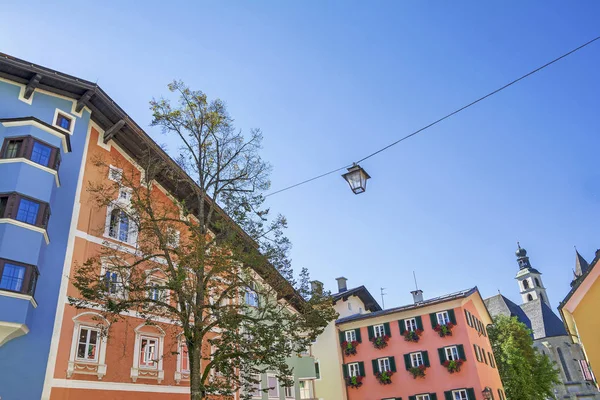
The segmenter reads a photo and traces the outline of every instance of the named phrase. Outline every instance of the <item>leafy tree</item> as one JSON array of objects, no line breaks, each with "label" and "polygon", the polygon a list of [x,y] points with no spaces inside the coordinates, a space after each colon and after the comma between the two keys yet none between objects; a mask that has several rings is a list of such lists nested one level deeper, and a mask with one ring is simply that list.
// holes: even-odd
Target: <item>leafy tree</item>
[{"label": "leafy tree", "polygon": [[553,388],[555,384],[559,383],[559,372],[547,355],[541,353],[534,348],[531,333],[527,326],[514,317],[499,315],[494,318],[493,325],[488,328],[488,332],[497,366],[505,389],[507,398],[513,400],[543,400],[554,397]]},{"label": "leafy tree", "polygon": [[[104,315],[114,321],[119,320],[125,311],[133,312],[150,324],[174,327],[172,335],[181,333],[189,353],[191,399],[198,400],[216,394],[228,396],[239,390],[246,399],[258,373],[275,370],[282,385],[292,384],[286,359],[306,348],[336,315],[327,293],[307,293],[308,272],[303,269],[301,286],[294,289],[293,272],[288,256],[290,243],[283,233],[287,223],[283,216],[271,217],[261,193],[269,188],[269,166],[259,155],[262,137],[259,130],[251,130],[247,137],[235,128],[224,103],[219,100],[209,101],[204,93],[191,90],[181,82],[174,82],[168,86],[177,101],[164,98],[151,101],[152,125],[161,128],[171,141],[179,142],[179,150],[175,162],[157,147],[136,162],[141,169],[123,167],[123,173],[114,181],[90,182],[88,190],[99,208],[107,207],[110,211],[110,234],[129,241],[135,235],[135,251],[124,252],[124,246],[107,243],[98,255],[78,266],[72,279],[81,296],[69,299],[75,307],[101,309]],[[95,167],[108,169],[109,160],[94,159]],[[168,198],[159,191],[157,181],[174,197]]]}]

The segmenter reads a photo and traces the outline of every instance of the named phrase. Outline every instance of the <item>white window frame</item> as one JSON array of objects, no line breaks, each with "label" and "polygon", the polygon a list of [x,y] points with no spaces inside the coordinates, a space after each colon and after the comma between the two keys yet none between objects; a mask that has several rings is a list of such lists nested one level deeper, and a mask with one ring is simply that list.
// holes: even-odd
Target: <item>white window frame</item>
[{"label": "white window frame", "polygon": [[348,376],[351,377],[360,376],[360,370],[358,361],[353,363],[351,363],[347,364],[348,372]]},{"label": "white window frame", "polygon": [[349,342],[355,341],[357,340],[356,331],[354,330],[348,330],[344,332],[344,333],[346,341]]},{"label": "white window frame", "polygon": [[[57,108],[56,110],[55,108],[55,113],[52,122],[52,126],[62,131],[62,132],[66,132],[72,135],[74,131],[76,119],[76,117],[67,112],[64,111]],[[71,121],[69,129],[66,129],[57,124],[56,122],[59,114]]]},{"label": "white window frame", "polygon": [[416,318],[410,318],[404,320],[405,329],[408,331],[412,332],[417,330],[418,329],[417,325]]},{"label": "white window frame", "polygon": [[447,361],[448,360],[456,360],[460,359],[459,351],[457,346],[449,346],[444,348],[445,353]]},{"label": "white window frame", "polygon": [[[163,359],[164,349],[164,342],[165,332],[158,326],[153,325],[151,326],[156,332],[150,333],[142,329],[151,325],[141,324],[135,330],[135,338],[133,356],[133,364],[130,375],[134,383],[139,379],[156,379],[160,384],[164,379]],[[150,368],[140,365],[141,351],[141,344],[142,338],[157,340],[156,359],[156,368]]]},{"label": "white window frame", "polygon": [[[189,381],[190,377],[189,362],[189,355],[183,334],[180,334],[178,338],[178,343],[177,364],[174,379],[178,385],[182,380]],[[185,359],[187,359],[187,365],[188,369],[183,369],[183,364]],[[185,349],[185,355],[184,352],[184,347]]]},{"label": "white window frame", "polygon": [[[311,379],[300,379],[299,382],[299,389],[300,393],[299,395],[301,400],[305,400],[312,399],[316,396],[314,396],[313,387],[313,380]],[[308,392],[308,398],[303,395],[306,394],[306,389]],[[304,385],[304,388],[301,387]],[[305,390],[303,393],[303,389]]]},{"label": "white window frame", "polygon": [[117,167],[112,165],[109,165],[109,170],[108,179],[111,181],[120,183],[122,180],[123,173],[123,169]]},{"label": "white window frame", "polygon": [[254,282],[250,282],[250,286],[245,288],[244,297],[244,304],[245,304],[250,307],[254,307],[256,308],[260,306],[260,301],[258,292],[256,290],[256,285]]},{"label": "white window frame", "polygon": [[430,395],[428,394],[420,394],[415,396],[416,398],[416,400],[430,400]]},{"label": "white window frame", "polygon": [[[101,332],[100,329],[83,325],[79,326],[77,341],[77,349],[75,357],[76,360],[79,361],[95,363],[98,361]],[[78,355],[79,347],[82,343],[80,342],[81,332],[83,329],[88,330],[85,344],[86,346],[85,351],[86,355],[88,353],[88,349],[90,345],[90,340],[91,332],[96,332],[96,343],[93,345],[97,347],[96,348],[94,354],[94,358],[86,358],[88,357],[80,358]]]},{"label": "white window frame", "polygon": [[473,322],[473,317],[471,313],[467,310],[466,309],[467,321],[468,325],[472,327],[473,327],[474,323]]},{"label": "white window frame", "polygon": [[258,380],[258,387],[255,386],[250,394],[251,394],[252,398],[256,398],[261,399],[263,394],[262,389],[262,375],[260,374],[255,374],[254,376],[255,380]]},{"label": "white window frame", "polygon": [[391,371],[391,365],[389,357],[383,357],[385,358],[381,358],[377,359],[379,371],[382,372],[387,371]]},{"label": "white window frame", "polygon": [[[108,265],[109,261],[106,259],[101,260],[101,275],[102,279],[106,279],[106,273],[114,273],[118,279],[115,283],[117,288],[117,289],[114,293],[109,290],[107,295],[110,297],[122,299],[128,299],[128,294],[126,288],[126,282],[123,281],[123,277],[118,269],[115,271],[116,268],[112,268]],[[108,284],[105,281],[104,284]]]},{"label": "white window frame", "polygon": [[[468,393],[466,389],[460,389],[458,390],[453,390],[452,393],[453,400],[468,400]],[[457,396],[458,394],[458,398]]]},{"label": "white window frame", "polygon": [[415,352],[409,354],[411,362],[411,366],[416,368],[417,367],[421,366],[419,365],[424,365],[424,358],[422,352]]},{"label": "white window frame", "polygon": [[292,384],[292,386],[284,386],[284,397],[287,399],[294,399],[295,397],[295,384]]},{"label": "white window frame", "polygon": [[[166,286],[168,280],[152,275],[155,270],[151,270],[148,274],[146,281],[147,285],[151,288],[148,291],[148,298],[153,300],[160,301],[169,305],[170,301],[170,292],[167,288],[158,289],[154,289],[155,285],[154,284],[161,286]],[[159,293],[159,298],[157,299],[152,298],[151,292],[156,291]]]},{"label": "white window frame", "polygon": [[175,229],[171,227],[167,227],[167,234],[168,236],[167,245],[172,248],[176,248],[179,247],[180,241],[180,231]]},{"label": "white window frame", "polygon": [[[94,312],[84,312],[72,318],[74,322],[71,347],[67,369],[66,377],[71,378],[73,374],[96,375],[100,381],[106,374],[107,366],[106,364],[107,334],[100,335],[96,352],[98,356],[96,361],[86,361],[77,359],[77,352],[79,341],[79,336],[80,328],[83,327],[90,329],[104,329],[108,330],[110,326],[109,322],[99,314]],[[97,321],[96,324],[85,319]]]},{"label": "white window frame", "polygon": [[444,311],[440,312],[437,312],[436,315],[437,320],[439,325],[444,325],[450,322],[451,322],[450,319],[448,311]]},{"label": "white window frame", "polygon": [[375,338],[379,337],[383,337],[385,334],[385,328],[383,324],[378,324],[380,325],[375,325],[373,328],[374,336]]},{"label": "white window frame", "polygon": [[[137,243],[138,230],[133,216],[127,210],[129,203],[120,199],[118,199],[109,204],[107,208],[107,212],[105,224],[105,228],[104,237],[117,242],[127,244],[133,246]],[[127,214],[128,220],[128,225],[127,240],[123,240],[119,239],[119,231],[117,231],[116,237],[110,235],[111,221],[111,217],[112,213],[115,209],[119,209]],[[120,229],[120,225],[118,228]]]},{"label": "white window frame", "polygon": [[[267,394],[268,394],[268,398],[273,399],[279,399],[279,394],[280,396],[279,389],[279,382],[276,375],[274,374],[267,374],[267,385],[268,389]],[[272,387],[269,381],[270,377],[275,379],[275,385],[273,386]],[[271,390],[275,390],[276,392],[275,394],[271,395]]]}]

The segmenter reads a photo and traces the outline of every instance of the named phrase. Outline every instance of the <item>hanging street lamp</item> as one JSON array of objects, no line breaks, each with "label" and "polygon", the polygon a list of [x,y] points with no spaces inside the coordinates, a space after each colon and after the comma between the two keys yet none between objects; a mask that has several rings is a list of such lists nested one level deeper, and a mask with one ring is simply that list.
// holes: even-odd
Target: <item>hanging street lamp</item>
[{"label": "hanging street lamp", "polygon": [[353,164],[352,167],[348,168],[348,172],[342,175],[342,176],[348,183],[351,189],[355,194],[359,194],[365,192],[366,188],[367,180],[371,178],[366,171],[361,167],[357,164]]},{"label": "hanging street lamp", "polygon": [[491,400],[492,398],[492,392],[490,388],[488,387],[487,387],[482,391],[483,397],[486,400]]}]

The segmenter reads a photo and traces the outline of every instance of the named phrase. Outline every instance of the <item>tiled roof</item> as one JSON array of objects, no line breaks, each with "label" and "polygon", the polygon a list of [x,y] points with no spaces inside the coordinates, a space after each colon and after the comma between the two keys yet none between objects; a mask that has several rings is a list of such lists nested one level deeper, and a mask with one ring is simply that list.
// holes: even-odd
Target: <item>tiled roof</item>
[{"label": "tiled roof", "polygon": [[464,290],[450,294],[430,299],[414,304],[407,305],[374,312],[366,314],[358,314],[342,318],[336,321],[336,324],[338,324],[358,320],[373,318],[398,312],[419,308],[430,305],[443,302],[466,297],[478,291],[477,287]]},{"label": "tiled roof", "polygon": [[518,320],[524,323],[532,332],[534,339],[539,339],[547,337],[567,335],[563,322],[560,319],[544,302],[538,299],[525,303],[519,306],[500,294],[484,300],[489,312],[493,316],[499,315],[516,316]]}]

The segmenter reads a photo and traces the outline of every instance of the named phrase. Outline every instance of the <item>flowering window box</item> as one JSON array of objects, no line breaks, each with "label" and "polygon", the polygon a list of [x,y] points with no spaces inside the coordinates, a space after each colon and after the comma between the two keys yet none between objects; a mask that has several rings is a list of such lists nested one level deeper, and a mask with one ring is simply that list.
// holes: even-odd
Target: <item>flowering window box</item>
[{"label": "flowering window box", "polygon": [[382,335],[384,336],[374,337],[370,339],[376,349],[382,349],[388,346],[388,342],[391,336],[387,335]]},{"label": "flowering window box", "polygon": [[445,324],[439,324],[434,327],[434,330],[438,333],[440,337],[452,336],[452,330],[455,325],[453,323],[449,322]]},{"label": "flowering window box", "polygon": [[460,372],[461,367],[465,360],[459,359],[456,360],[446,360],[443,364],[444,366],[448,371],[450,373]]},{"label": "flowering window box", "polygon": [[385,371],[381,372],[377,372],[375,375],[380,384],[386,385],[392,383],[391,378],[393,376],[393,372],[391,371]]},{"label": "flowering window box", "polygon": [[344,380],[346,380],[346,385],[351,388],[359,388],[363,383],[362,384],[363,377],[361,376],[351,376],[353,377],[348,377]]},{"label": "flowering window box", "polygon": [[417,329],[413,331],[408,331],[408,330],[403,333],[404,339],[405,341],[410,342],[418,342],[423,332],[423,330],[419,329]]},{"label": "flowering window box", "polygon": [[355,355],[357,352],[357,347],[359,343],[360,342],[353,340],[355,341],[346,341],[342,342],[341,346],[343,350],[345,355],[348,356]]},{"label": "flowering window box", "polygon": [[414,379],[420,378],[424,378],[426,374],[426,369],[428,368],[424,365],[421,365],[417,367],[411,367],[407,370],[410,372]]}]

